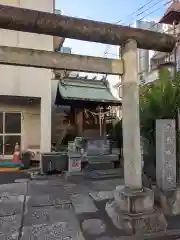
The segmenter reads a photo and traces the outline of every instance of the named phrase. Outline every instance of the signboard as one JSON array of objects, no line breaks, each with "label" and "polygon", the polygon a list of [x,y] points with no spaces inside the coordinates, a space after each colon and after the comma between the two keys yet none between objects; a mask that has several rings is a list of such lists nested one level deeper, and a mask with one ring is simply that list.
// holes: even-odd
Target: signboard
[{"label": "signboard", "polygon": [[76,156],[71,155],[70,157],[69,155],[68,166],[68,172],[80,172],[81,170],[81,157],[80,155]]}]

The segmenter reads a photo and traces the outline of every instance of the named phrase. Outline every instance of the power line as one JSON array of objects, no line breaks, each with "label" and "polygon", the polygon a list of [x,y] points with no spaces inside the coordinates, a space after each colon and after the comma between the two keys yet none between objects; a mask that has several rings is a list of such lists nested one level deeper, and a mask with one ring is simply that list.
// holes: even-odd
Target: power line
[{"label": "power line", "polygon": [[[139,20],[141,21],[146,17],[150,15],[160,9],[162,9],[160,8],[167,5],[171,2],[173,2],[171,1],[173,0],[169,1],[163,4],[162,6],[155,9],[149,13],[145,15],[140,19]],[[142,14],[148,10],[151,9],[158,4],[164,1],[165,0],[161,0],[152,5],[147,9],[143,11],[142,12],[137,14],[136,16],[138,16]],[[144,8],[145,7],[150,3],[154,1],[155,0],[153,0],[149,1],[146,5],[145,3],[144,5],[136,11],[129,15],[130,16],[134,13],[138,12],[139,10],[140,9]],[[108,50],[110,46],[108,45],[105,50],[104,52],[104,56],[106,55]],[[122,21],[123,20],[116,22],[118,23]],[[115,55],[117,56],[117,54],[112,54]],[[157,24],[156,22],[155,25]],[[151,28],[153,27],[152,25]]]},{"label": "power line", "polygon": [[[132,13],[132,14],[127,15],[130,16],[138,12],[139,10],[140,9],[141,10],[142,9],[150,3],[154,1],[155,0],[152,0],[150,1],[142,6],[142,7]],[[108,50],[110,46],[111,45],[108,45],[105,50],[104,52],[104,56],[106,56]],[[115,24],[119,23],[123,20],[121,20],[115,23]],[[157,1],[160,2],[165,0],[160,0],[162,1]],[[150,7],[150,8],[151,9],[153,6]],[[114,53],[114,55],[115,55],[115,54]],[[116,54],[116,56],[117,56],[117,55]]]},{"label": "power line", "polygon": [[[145,4],[143,5],[139,8],[130,14],[126,16],[126,19],[132,16],[135,14],[136,14],[145,7],[154,1],[156,0],[151,0],[149,1]],[[120,20],[116,22],[113,24],[117,24],[125,20]],[[161,1],[162,1],[163,0],[161,0]],[[126,20],[126,21],[127,21],[128,20]]]},{"label": "power line", "polygon": [[[158,0],[158,1],[144,10],[136,15],[135,17],[139,17],[140,16],[144,13],[156,6],[160,3],[164,1],[167,1],[165,0]],[[144,16],[140,19],[139,20],[145,19],[143,18],[147,16],[146,15]],[[127,21],[124,23],[125,24]],[[163,3],[163,5],[164,5],[164,4]],[[150,14],[149,13],[149,15],[150,15]]]}]

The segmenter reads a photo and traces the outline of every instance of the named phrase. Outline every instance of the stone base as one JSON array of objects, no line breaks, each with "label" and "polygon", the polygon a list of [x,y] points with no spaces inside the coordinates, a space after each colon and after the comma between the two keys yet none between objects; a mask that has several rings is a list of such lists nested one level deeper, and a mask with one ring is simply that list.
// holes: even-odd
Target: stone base
[{"label": "stone base", "polygon": [[141,233],[143,234],[150,233],[154,232],[165,231],[167,227],[167,223],[165,218],[163,214],[157,210],[154,210],[154,211],[150,213],[140,214],[132,214],[130,215],[126,214],[121,211],[120,207],[116,201],[112,201],[114,202],[108,203],[106,205],[106,210],[109,216],[112,220],[114,225],[119,229],[124,230],[126,233],[131,234]]},{"label": "stone base", "polygon": [[124,186],[117,186],[115,190],[114,195],[115,200],[119,205],[121,209],[122,212],[131,214],[135,213],[141,213],[152,212],[154,208],[154,194],[152,190],[146,188],[137,190],[127,189],[129,188],[124,188]]},{"label": "stone base", "polygon": [[156,201],[160,206],[164,214],[168,216],[175,216],[180,214],[180,187],[178,187],[175,189],[170,191],[164,192],[158,189],[159,188],[154,188],[155,199]]},{"label": "stone base", "polygon": [[144,234],[162,231],[165,231],[167,227],[167,223],[165,218],[162,212],[158,210],[154,209],[154,195],[153,191],[149,189],[135,190],[128,189],[121,186],[117,186],[115,192],[115,200],[110,202],[106,204],[106,211],[109,216],[114,224],[117,228],[125,231],[129,234],[133,234],[140,233]]}]

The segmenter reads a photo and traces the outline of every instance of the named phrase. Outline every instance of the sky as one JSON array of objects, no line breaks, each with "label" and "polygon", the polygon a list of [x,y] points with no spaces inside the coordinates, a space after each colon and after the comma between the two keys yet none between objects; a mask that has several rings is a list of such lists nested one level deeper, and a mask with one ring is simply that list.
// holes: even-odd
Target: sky
[{"label": "sky", "polygon": [[[62,14],[75,17],[88,19],[113,23],[120,21],[120,20],[127,25],[133,23],[134,21],[145,17],[145,19],[156,19],[163,14],[164,3],[168,1],[166,0],[149,0],[90,0],[56,0],[56,8],[61,10]],[[79,54],[95,56],[102,56],[106,55],[106,57],[114,58],[117,57],[117,52],[116,47],[110,46],[109,45],[107,50],[107,45],[100,44],[96,43],[91,43],[67,39],[65,42],[64,46],[68,46],[72,48],[72,52]],[[127,17],[141,7],[146,3],[150,3],[145,7],[133,15]],[[105,51],[108,54],[104,54]],[[136,15],[139,14],[139,16]]]},{"label": "sky", "polygon": [[[115,23],[121,20],[120,24],[128,25],[132,24],[136,20],[140,20],[142,17],[146,20],[153,20],[158,18],[163,15],[164,9],[164,4],[168,0],[56,0],[56,9],[60,9],[63,15],[66,15],[81,18],[106,22]],[[72,53],[77,54],[103,57],[114,58],[118,58],[118,49],[116,46],[112,46],[103,44],[86,42],[70,39],[66,39],[64,45],[65,46],[72,48]],[[117,83],[117,78],[112,78],[113,85]],[[148,5],[137,12],[135,11],[146,4]],[[136,12],[134,15],[128,16],[134,12]]]}]

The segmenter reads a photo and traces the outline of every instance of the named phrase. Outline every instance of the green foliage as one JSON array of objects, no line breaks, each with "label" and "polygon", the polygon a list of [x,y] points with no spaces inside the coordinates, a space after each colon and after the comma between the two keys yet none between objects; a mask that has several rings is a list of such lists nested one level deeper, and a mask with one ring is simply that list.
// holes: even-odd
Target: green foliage
[{"label": "green foliage", "polygon": [[140,87],[140,113],[141,131],[141,135],[147,144],[149,149],[150,145],[154,148],[155,144],[155,119],[175,119],[176,117],[177,111],[180,105],[180,75],[178,74],[174,79],[170,79],[169,75],[168,70],[164,69],[159,72],[159,79],[150,84],[146,85]]},{"label": "green foliage", "polygon": [[[178,110],[180,106],[180,74],[178,73],[174,79],[170,78],[168,70],[164,69],[159,72],[159,79],[150,84],[142,85],[140,87],[140,116],[141,134],[144,144],[143,148],[146,152],[154,157],[155,153],[155,119],[175,119]],[[122,146],[122,121],[120,121],[114,125],[114,130],[117,142],[119,147]]]},{"label": "green foliage", "polygon": [[117,146],[120,150],[122,147],[122,120],[116,119],[114,122],[109,125],[107,125],[107,132],[112,140],[116,142],[116,148]]},{"label": "green foliage", "polygon": [[119,121],[115,123],[114,128],[114,133],[117,144],[117,146],[120,150],[121,149],[123,145],[122,132],[122,120],[119,120]]}]

